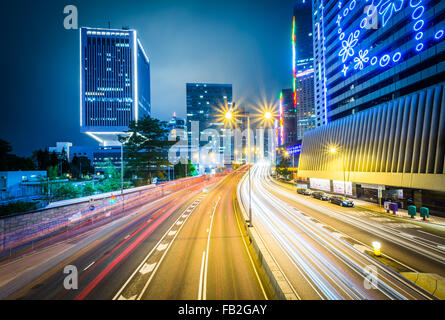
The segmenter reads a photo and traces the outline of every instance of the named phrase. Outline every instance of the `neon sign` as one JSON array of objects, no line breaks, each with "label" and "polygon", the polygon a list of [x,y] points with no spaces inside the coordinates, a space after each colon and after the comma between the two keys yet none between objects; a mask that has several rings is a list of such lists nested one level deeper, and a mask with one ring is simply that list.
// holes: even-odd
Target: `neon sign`
[{"label": "neon sign", "polygon": [[[346,4],[339,0],[337,7],[337,17],[335,21],[337,26],[338,54],[341,64],[339,72],[345,77],[362,70],[369,66],[373,66],[377,65],[382,68],[391,67],[402,61],[405,55],[410,52],[416,53],[421,51],[441,40],[444,34],[443,28],[437,28],[432,35],[427,40],[425,28],[426,24],[424,19],[425,5],[429,0],[353,0]],[[378,47],[372,44],[366,47],[361,43],[367,43],[362,38],[369,32],[368,30],[387,27],[390,23],[402,10],[409,10],[408,19],[407,23],[411,25],[410,29],[413,33],[411,39],[414,40],[414,45],[402,50],[393,47],[384,52],[379,52]],[[351,14],[357,15],[357,23],[352,22],[344,23],[345,18]],[[349,29],[352,24],[352,30]],[[361,10],[360,14],[357,10]]]}]

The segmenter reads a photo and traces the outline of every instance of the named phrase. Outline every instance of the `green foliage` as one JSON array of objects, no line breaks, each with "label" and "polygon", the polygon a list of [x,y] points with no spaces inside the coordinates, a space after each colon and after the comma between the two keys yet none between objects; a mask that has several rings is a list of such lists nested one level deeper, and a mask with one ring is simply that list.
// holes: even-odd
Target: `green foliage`
[{"label": "green foliage", "polygon": [[71,166],[70,166],[72,177],[76,179],[81,179],[85,176],[90,176],[94,174],[94,168],[91,164],[91,162],[89,158],[84,156],[80,157],[74,156],[71,162]]},{"label": "green foliage", "polygon": [[36,166],[31,158],[21,157],[10,153],[12,150],[12,146],[6,141],[0,139],[0,171],[18,171],[16,170],[29,171],[36,170]]},{"label": "green foliage", "polygon": [[82,191],[83,196],[89,196],[95,194],[96,190],[92,183],[86,183],[83,188]]},{"label": "green foliage", "polygon": [[81,196],[81,189],[77,187],[76,187],[71,183],[64,183],[59,186],[54,192],[55,197],[61,199],[72,199]]},{"label": "green foliage", "polygon": [[115,191],[120,190],[121,186],[121,182],[120,179],[117,179],[109,178],[102,181],[102,182],[97,188],[101,193],[105,193]]},{"label": "green foliage", "polygon": [[182,164],[181,161],[177,164],[174,167],[175,173],[175,177],[178,178],[182,178],[188,176],[194,176],[198,174],[196,168],[197,167],[193,164],[192,163],[189,159],[187,164]]},{"label": "green foliage", "polygon": [[290,159],[286,157],[282,157],[281,161],[280,162],[276,167],[276,170],[278,174],[282,176],[287,178],[290,174],[291,173],[289,170],[290,163]]},{"label": "green foliage", "polygon": [[127,171],[131,171],[132,175],[149,179],[151,184],[153,168],[157,175],[163,175],[161,167],[168,165],[167,155],[169,148],[177,141],[168,141],[168,135],[169,131],[167,127],[167,122],[156,119],[149,116],[146,116],[136,122],[132,121],[129,126],[128,132],[131,136],[127,139],[126,137],[120,137],[120,141],[124,143],[125,147],[125,156],[128,161],[126,168]]},{"label": "green foliage", "polygon": [[60,171],[58,165],[54,165],[56,166],[49,166],[47,170],[47,174],[50,180],[55,180],[53,179],[57,178],[58,174]]},{"label": "green foliage", "polygon": [[1,205],[0,208],[0,216],[11,215],[9,214],[17,213],[21,213],[31,211],[37,209],[38,203],[34,202],[18,201],[14,202],[12,202],[5,205]]}]

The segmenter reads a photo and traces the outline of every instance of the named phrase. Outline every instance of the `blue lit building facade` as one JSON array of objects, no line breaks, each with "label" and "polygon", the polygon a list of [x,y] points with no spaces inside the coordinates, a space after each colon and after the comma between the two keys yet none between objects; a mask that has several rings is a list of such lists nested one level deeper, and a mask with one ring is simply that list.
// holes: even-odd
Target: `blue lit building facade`
[{"label": "blue lit building facade", "polygon": [[80,28],[80,123],[81,131],[88,134],[103,145],[113,145],[118,144],[117,138],[118,134],[128,130],[128,126],[131,122],[151,113],[150,96],[150,65],[149,60],[138,38],[136,30],[114,29]]},{"label": "blue lit building facade", "polygon": [[405,208],[409,205],[426,206],[434,213],[443,215],[445,204],[445,102],[444,88],[445,68],[445,2],[436,0],[367,0],[329,1],[313,0],[314,53],[314,75],[316,102],[317,128],[304,134],[298,175],[308,179],[311,187],[375,202],[389,200],[399,203],[399,207]]},{"label": "blue lit building facade", "polygon": [[327,123],[436,84],[443,80],[445,73],[445,45],[444,41],[445,17],[445,2],[438,0],[359,0],[333,1],[313,0],[314,65],[317,127]]}]

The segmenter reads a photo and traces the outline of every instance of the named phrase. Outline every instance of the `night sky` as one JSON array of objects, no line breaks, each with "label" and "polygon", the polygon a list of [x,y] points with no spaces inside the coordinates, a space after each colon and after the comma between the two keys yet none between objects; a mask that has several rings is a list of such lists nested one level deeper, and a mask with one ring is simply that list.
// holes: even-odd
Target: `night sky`
[{"label": "night sky", "polygon": [[30,155],[33,150],[55,145],[57,141],[69,141],[76,145],[95,145],[94,140],[79,132],[79,30],[65,30],[63,26],[63,7],[70,4],[77,6],[79,13],[79,26],[108,27],[109,20],[112,28],[130,27],[136,29],[151,63],[151,93],[152,115],[163,120],[168,120],[173,112],[185,118],[185,82],[232,83],[234,100],[254,104],[266,97],[270,100],[277,100],[280,89],[292,87],[291,34],[293,0],[211,0],[207,1],[189,0],[185,1],[153,0],[137,1],[133,0],[81,1],[68,0],[60,1],[16,1],[2,4],[2,48],[1,52],[2,88],[2,115],[0,119],[0,138],[11,142],[15,154]]}]

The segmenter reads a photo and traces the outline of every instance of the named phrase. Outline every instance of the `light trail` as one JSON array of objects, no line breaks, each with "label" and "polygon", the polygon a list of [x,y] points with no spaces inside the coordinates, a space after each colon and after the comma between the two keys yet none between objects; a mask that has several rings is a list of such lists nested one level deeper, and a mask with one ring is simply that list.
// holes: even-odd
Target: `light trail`
[{"label": "light trail", "polygon": [[[272,238],[283,252],[273,252],[275,256],[284,254],[301,274],[314,290],[315,295],[323,299],[422,299],[429,298],[402,277],[382,264],[356,248],[351,244],[312,219],[300,211],[294,208],[274,195],[271,190],[277,191],[270,178],[267,166],[256,165],[252,169],[252,212],[256,222],[254,226],[262,235],[270,235],[269,242]],[[374,289],[367,289],[366,281],[370,278],[370,266],[378,271],[378,283]],[[247,178],[243,178],[240,186],[242,200],[247,208],[249,203]],[[295,194],[292,200],[296,201]],[[287,273],[292,270],[283,270]]]}]

